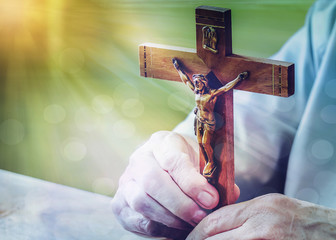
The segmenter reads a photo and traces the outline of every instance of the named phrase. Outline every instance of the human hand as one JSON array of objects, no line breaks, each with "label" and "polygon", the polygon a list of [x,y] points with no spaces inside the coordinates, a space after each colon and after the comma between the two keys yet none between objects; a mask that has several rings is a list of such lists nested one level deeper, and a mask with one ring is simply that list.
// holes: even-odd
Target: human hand
[{"label": "human hand", "polygon": [[214,240],[218,239],[223,240],[228,239],[232,240],[237,239],[275,239],[277,240],[286,239],[300,240],[313,239],[319,240],[324,239],[336,239],[336,210],[330,209],[307,202],[294,199],[278,194],[268,194],[243,203],[226,206],[212,213],[202,220],[190,234],[186,240],[210,239]]},{"label": "human hand", "polygon": [[[184,239],[194,226],[200,222],[208,213],[207,209],[213,209],[218,204],[219,198],[217,190],[211,185],[207,181],[200,173],[199,168],[198,145],[194,139],[188,139],[179,134],[172,132],[159,132],[152,135],[152,137],[130,157],[130,163],[120,179],[119,188],[113,200],[113,211],[125,229],[148,236],[160,236],[177,239]],[[239,192],[238,187],[236,190],[238,199]]]}]

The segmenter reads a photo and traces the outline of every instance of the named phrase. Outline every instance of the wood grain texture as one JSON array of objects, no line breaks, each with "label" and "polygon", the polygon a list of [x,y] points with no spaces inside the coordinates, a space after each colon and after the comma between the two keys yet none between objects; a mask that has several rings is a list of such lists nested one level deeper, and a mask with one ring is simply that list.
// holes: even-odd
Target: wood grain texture
[{"label": "wood grain texture", "polygon": [[220,81],[224,84],[237,77],[239,73],[246,71],[250,74],[248,78],[240,83],[235,89],[258,93],[284,97],[288,97],[294,94],[294,64],[280,61],[234,55],[222,57],[219,64],[212,69]]},{"label": "wood grain texture", "polygon": [[[212,70],[220,81],[224,84],[236,78],[238,74],[244,71],[249,71],[250,75],[248,79],[241,82],[235,89],[277,96],[287,97],[294,94],[294,64],[280,61],[235,55],[229,55],[231,56],[221,57],[220,62]],[[171,59],[176,57],[182,64],[187,74],[206,74],[211,71],[207,66],[196,54],[197,50],[177,47],[170,47],[162,45],[148,43],[139,46],[140,72],[141,76],[174,81],[180,81],[179,76],[172,64]]]},{"label": "wood grain texture", "polygon": [[195,50],[186,48],[174,47],[169,47],[164,45],[152,44],[143,44],[139,46],[140,71],[140,75],[145,77],[162,79],[166,80],[177,81],[182,81],[172,63],[172,59],[175,58],[181,62],[183,68],[187,74],[198,73],[203,74],[207,74],[210,70],[197,55]]},{"label": "wood grain texture", "polygon": [[218,181],[216,185],[216,189],[218,190],[220,198],[219,203],[217,207],[219,207],[235,203],[234,194],[234,183],[235,185],[234,176],[234,126],[233,103],[233,91],[229,91],[219,98],[218,99],[215,107],[215,111],[217,116],[217,124],[214,138],[215,140],[213,144],[214,152],[214,157],[218,167]]},{"label": "wood grain texture", "polygon": [[[197,54],[205,63],[209,68],[215,67],[220,59],[221,56],[227,56],[232,54],[232,45],[231,14],[231,9],[213,7],[207,6],[201,6],[195,9],[196,17],[196,44]],[[202,28],[205,26],[211,26],[216,30],[217,34],[217,43],[218,53],[214,54],[209,54],[209,51],[203,48],[202,39],[203,41],[203,35]]]},{"label": "wood grain texture", "polygon": [[[197,54],[209,68],[217,71],[212,71],[215,75],[214,77],[218,79],[223,85],[228,82],[234,79],[239,73],[232,77],[231,61],[227,61],[224,65],[225,56],[230,56],[232,52],[231,13],[230,9],[217,8],[205,6],[196,8],[196,38]],[[217,207],[220,207],[234,203],[234,144],[234,139],[233,96],[233,91],[229,91],[218,97],[214,110],[216,117],[216,132],[215,130],[212,146],[214,150],[214,160],[217,166],[216,175],[217,181],[215,185],[216,189],[218,190],[220,199]],[[216,53],[203,48],[203,26],[210,26],[215,29],[217,36],[217,46],[218,52]],[[223,73],[223,69],[228,70],[227,73]],[[221,73],[219,80],[218,78],[218,73]],[[202,156],[202,151],[199,152],[200,156]]]}]

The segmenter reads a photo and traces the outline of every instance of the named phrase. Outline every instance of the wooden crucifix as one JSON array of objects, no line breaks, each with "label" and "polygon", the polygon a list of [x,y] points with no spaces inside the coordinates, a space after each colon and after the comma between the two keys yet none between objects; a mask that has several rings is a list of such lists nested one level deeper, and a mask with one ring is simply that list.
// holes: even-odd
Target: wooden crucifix
[{"label": "wooden crucifix", "polygon": [[[195,130],[200,147],[200,161],[202,174],[218,189],[220,196],[220,201],[218,207],[234,203],[234,143],[233,92],[230,88],[258,93],[284,97],[288,97],[294,94],[294,64],[285,62],[236,55],[232,53],[231,10],[223,8],[201,6],[196,9],[196,38],[197,50],[153,44],[144,44],[139,46],[140,72],[142,76],[146,77],[185,82],[194,92],[197,105],[195,123]],[[205,97],[199,92],[203,85],[207,85],[207,89],[214,95],[208,99],[215,102],[212,115],[208,118],[208,108],[200,104],[200,98]],[[209,158],[211,154],[215,165],[209,167]],[[212,134],[209,138],[204,139],[204,134]],[[211,150],[207,149],[210,140]],[[200,114],[200,110],[207,111]],[[189,79],[193,74],[192,81]],[[199,84],[203,84],[200,88]]]}]

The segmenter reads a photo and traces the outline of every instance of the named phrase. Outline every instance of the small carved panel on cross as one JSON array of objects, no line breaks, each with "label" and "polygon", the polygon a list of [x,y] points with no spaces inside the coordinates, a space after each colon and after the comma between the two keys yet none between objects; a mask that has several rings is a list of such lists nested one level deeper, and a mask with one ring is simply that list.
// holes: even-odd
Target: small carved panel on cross
[{"label": "small carved panel on cross", "polygon": [[236,55],[232,53],[231,9],[201,6],[196,9],[196,50],[155,44],[144,44],[139,46],[140,68],[140,74],[145,77],[184,82],[195,94],[196,107],[195,112],[195,132],[199,144],[200,166],[202,173],[217,189],[220,195],[220,201],[218,207],[234,203],[234,142],[233,89],[284,97],[288,97],[294,94],[294,64],[286,62]]}]

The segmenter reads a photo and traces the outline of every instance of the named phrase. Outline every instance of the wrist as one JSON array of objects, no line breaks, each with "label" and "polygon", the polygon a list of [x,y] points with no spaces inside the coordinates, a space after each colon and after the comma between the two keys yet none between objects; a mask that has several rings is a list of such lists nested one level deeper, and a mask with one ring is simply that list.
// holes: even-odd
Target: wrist
[{"label": "wrist", "polygon": [[308,233],[306,237],[308,239],[336,239],[336,210],[322,206],[307,202],[298,200],[299,203],[298,210],[295,215],[295,217],[301,224],[303,232]]}]

